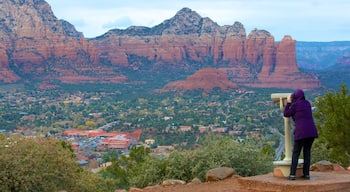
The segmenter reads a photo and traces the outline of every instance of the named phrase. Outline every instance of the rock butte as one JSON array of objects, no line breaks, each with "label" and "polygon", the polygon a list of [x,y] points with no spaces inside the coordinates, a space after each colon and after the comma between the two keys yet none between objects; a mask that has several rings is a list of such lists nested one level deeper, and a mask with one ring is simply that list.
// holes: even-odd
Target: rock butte
[{"label": "rock butte", "polygon": [[[247,37],[243,24],[236,22],[232,25],[220,26],[208,18],[203,18],[195,12],[188,8],[184,8],[177,12],[175,16],[151,28],[145,27],[130,27],[124,30],[113,29],[98,37],[90,39],[85,38],[82,33],[76,31],[73,25],[63,20],[58,20],[54,15],[49,4],[44,1],[30,0],[26,1],[14,0],[1,2],[0,20],[0,82],[7,83],[35,80],[52,82],[57,81],[65,83],[123,83],[128,81],[128,77],[118,69],[126,68],[137,71],[149,73],[153,72],[175,74],[179,72],[189,72],[195,74],[183,81],[171,83],[165,86],[166,89],[185,89],[198,88],[211,89],[215,87],[219,87],[224,90],[238,86],[282,88],[304,88],[310,89],[320,87],[320,82],[316,77],[304,72],[300,72],[297,66],[295,50],[296,41],[287,35],[279,42],[275,42],[274,37],[268,32],[264,30],[252,30]],[[209,85],[204,85],[197,80],[211,78],[207,83],[214,81]]]}]

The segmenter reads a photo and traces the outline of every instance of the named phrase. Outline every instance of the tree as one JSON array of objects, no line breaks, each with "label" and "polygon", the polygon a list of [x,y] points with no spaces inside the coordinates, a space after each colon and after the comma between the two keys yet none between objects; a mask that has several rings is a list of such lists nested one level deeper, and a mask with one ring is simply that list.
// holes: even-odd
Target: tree
[{"label": "tree", "polygon": [[346,89],[345,84],[342,84],[339,92],[332,93],[328,93],[324,96],[317,99],[315,105],[317,109],[314,115],[319,132],[319,142],[325,143],[327,147],[330,151],[330,160],[341,164],[345,166],[349,166],[350,152],[350,98],[349,91]]},{"label": "tree", "polygon": [[86,121],[85,124],[87,126],[90,128],[94,128],[96,125],[97,124],[93,121]]},{"label": "tree", "polygon": [[101,174],[106,178],[110,178],[114,180],[115,180],[115,187],[118,188],[123,189],[127,189],[130,187],[130,183],[136,182],[131,179],[136,175],[144,174],[139,171],[141,165],[145,162],[148,157],[149,152],[150,154],[150,149],[142,146],[133,146],[130,150],[129,156],[122,155],[118,160],[114,156],[112,159],[112,165],[101,171]]},{"label": "tree", "polygon": [[61,190],[72,191],[114,191],[108,187],[106,180],[102,180],[102,177],[96,174],[87,173],[77,164],[76,159],[69,146],[63,141],[52,139],[47,139],[39,138],[35,139],[19,137],[14,137],[8,138],[0,134],[0,190],[5,192],[10,191],[57,191]]}]

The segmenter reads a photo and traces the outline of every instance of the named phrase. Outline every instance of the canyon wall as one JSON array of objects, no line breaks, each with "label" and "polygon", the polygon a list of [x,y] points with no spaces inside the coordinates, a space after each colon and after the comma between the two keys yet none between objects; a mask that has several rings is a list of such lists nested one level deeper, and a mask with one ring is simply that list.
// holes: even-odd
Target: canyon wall
[{"label": "canyon wall", "polygon": [[[296,64],[295,41],[289,36],[285,36],[280,42],[276,42],[273,36],[265,30],[253,30],[247,35],[244,27],[239,21],[231,25],[220,26],[209,18],[204,18],[187,7],[178,11],[175,16],[153,27],[143,27],[133,26],[124,30],[114,29],[107,32],[103,35],[92,39],[87,39],[70,24],[66,21],[57,19],[54,15],[49,4],[42,0],[13,0],[0,2],[0,82],[6,83],[37,80],[37,81],[71,83],[124,83],[128,81],[128,74],[121,72],[125,69],[150,75],[154,73],[166,73],[173,74],[184,72],[195,74],[196,78],[203,73],[208,78],[217,77],[217,70],[208,70],[204,73],[200,70],[204,68],[216,68],[225,73],[231,85],[258,87],[297,88],[315,88],[320,86],[320,82],[314,77],[306,73],[300,72]],[[293,80],[295,87],[290,87],[289,80]],[[216,74],[208,75],[211,71]]]}]

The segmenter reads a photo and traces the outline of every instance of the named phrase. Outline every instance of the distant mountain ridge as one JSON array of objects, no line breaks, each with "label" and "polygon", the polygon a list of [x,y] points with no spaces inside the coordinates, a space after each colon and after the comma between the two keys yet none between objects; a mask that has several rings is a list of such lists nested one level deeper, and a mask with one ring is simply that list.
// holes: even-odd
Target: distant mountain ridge
[{"label": "distant mountain ridge", "polygon": [[[166,20],[159,24],[153,27],[133,26],[129,27],[126,29],[113,29],[109,31],[109,32],[99,37],[107,37],[110,33],[114,33],[118,35],[141,36],[155,36],[165,34],[173,34],[178,35],[191,34],[196,33],[194,34],[210,33],[211,27],[216,28],[221,27],[209,18],[203,18],[197,13],[188,8],[184,8],[179,10],[173,18]],[[207,28],[204,26],[208,26]],[[244,35],[246,34],[241,34]]]},{"label": "distant mountain ridge", "polygon": [[350,41],[345,41],[323,42],[307,42],[297,41],[296,46],[296,52],[298,67],[309,70],[324,70],[330,67],[334,66],[338,63],[342,63],[346,57],[349,57],[350,53]]},{"label": "distant mountain ridge", "polygon": [[319,80],[322,82],[323,86],[333,89],[339,89],[340,84],[350,85],[350,41],[336,41],[334,42],[297,42],[296,46],[296,50],[297,60],[298,66],[301,70],[311,72],[317,75]]},{"label": "distant mountain ridge", "polygon": [[[320,87],[321,84],[317,77],[299,70],[296,62],[295,41],[288,34],[279,42],[275,42],[274,37],[268,32],[264,30],[253,30],[247,36],[243,25],[237,21],[232,25],[220,26],[208,18],[203,18],[194,11],[188,8],[184,8],[177,12],[175,16],[152,28],[133,26],[124,30],[116,29],[111,30],[96,38],[87,39],[68,22],[57,19],[53,14],[49,4],[42,0],[12,0],[0,2],[0,65],[0,82],[6,83],[19,82],[41,81],[47,83],[132,83],[125,70],[151,76],[155,73],[167,73],[170,77],[179,73],[185,73],[194,74],[204,68],[216,68],[227,75],[228,83],[233,85],[254,87],[293,88],[306,88],[310,89]],[[209,72],[217,73],[217,70],[207,70],[205,74]],[[201,78],[196,73],[195,78],[188,78],[188,80]],[[208,75],[213,78],[218,75]],[[169,85],[178,85],[176,82]],[[213,83],[214,87],[219,83]],[[195,89],[204,87],[192,87]]]}]

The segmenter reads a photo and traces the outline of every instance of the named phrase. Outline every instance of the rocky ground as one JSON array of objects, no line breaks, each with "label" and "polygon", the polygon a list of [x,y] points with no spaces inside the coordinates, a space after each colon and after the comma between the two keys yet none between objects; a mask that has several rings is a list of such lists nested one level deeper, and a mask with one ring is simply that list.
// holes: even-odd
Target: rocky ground
[{"label": "rocky ground", "polygon": [[337,191],[345,192],[350,191],[350,171],[333,171],[331,172],[311,172],[311,180],[304,180],[300,178],[296,180],[292,181],[279,177],[274,177],[271,173],[269,174],[251,177],[245,177],[234,176],[228,179],[215,182],[196,184],[161,186],[154,186],[141,189],[131,189],[130,192],[142,191],[163,192],[233,192],[298,192],[302,191],[309,192],[339,192]]}]

